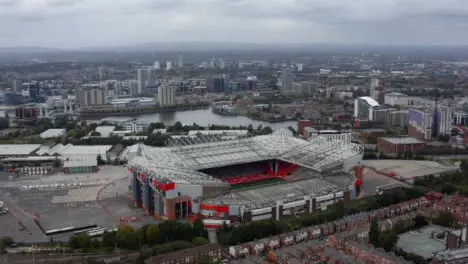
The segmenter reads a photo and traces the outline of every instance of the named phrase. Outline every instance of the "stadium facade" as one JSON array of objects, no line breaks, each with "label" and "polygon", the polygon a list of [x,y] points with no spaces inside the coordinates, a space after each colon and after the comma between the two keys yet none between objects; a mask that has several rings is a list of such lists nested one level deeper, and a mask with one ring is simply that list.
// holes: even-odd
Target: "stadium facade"
[{"label": "stadium facade", "polygon": [[[351,134],[324,135],[309,141],[294,137],[289,130],[279,130],[269,135],[210,142],[207,138],[192,137],[186,145],[174,144],[170,147],[158,148],[141,145],[136,156],[128,164],[129,187],[134,205],[143,208],[148,215],[154,215],[159,219],[187,220],[194,215],[207,218],[228,220],[234,218],[246,222],[264,219],[279,219],[283,216],[303,212],[312,212],[323,209],[337,201],[353,199],[355,195],[355,177],[347,173],[362,159],[363,149],[360,145],[351,143]],[[234,186],[251,182],[272,179],[284,181],[284,183],[264,186],[257,189],[235,190]]]}]

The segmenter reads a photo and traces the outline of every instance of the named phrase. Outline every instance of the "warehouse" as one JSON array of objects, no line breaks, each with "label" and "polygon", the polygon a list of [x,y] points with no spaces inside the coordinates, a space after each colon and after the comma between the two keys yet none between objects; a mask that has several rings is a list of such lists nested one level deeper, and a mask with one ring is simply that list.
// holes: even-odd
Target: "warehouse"
[{"label": "warehouse", "polygon": [[59,154],[63,156],[63,160],[68,160],[66,159],[73,160],[88,159],[92,159],[97,160],[98,155],[99,156],[103,159],[101,160],[108,161],[107,154],[111,149],[113,145],[107,145],[85,146],[77,146],[71,145],[62,152]]},{"label": "warehouse", "polygon": [[71,173],[69,174],[76,173],[88,173],[97,172],[98,170],[97,163],[97,159],[83,158],[81,159],[70,160],[64,161],[63,168],[65,173]]},{"label": "warehouse", "polygon": [[383,137],[378,139],[377,146],[379,151],[385,154],[395,154],[411,152],[412,153],[417,152],[425,146],[424,142],[412,137]]},{"label": "warehouse", "polygon": [[18,173],[28,175],[46,175],[51,174],[54,172],[53,168],[60,164],[60,160],[56,157],[48,157],[32,156],[27,157],[14,157],[2,159],[1,161],[5,169],[17,171]]},{"label": "warehouse", "polygon": [[34,152],[40,148],[40,144],[13,144],[11,145],[0,145],[0,157],[20,157],[29,156],[33,154]]}]

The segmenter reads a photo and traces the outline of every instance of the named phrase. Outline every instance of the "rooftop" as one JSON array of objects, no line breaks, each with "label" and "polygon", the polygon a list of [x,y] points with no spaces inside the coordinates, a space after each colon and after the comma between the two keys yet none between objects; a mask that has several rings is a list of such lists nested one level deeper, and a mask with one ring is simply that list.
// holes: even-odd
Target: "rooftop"
[{"label": "rooftop", "polygon": [[41,133],[40,136],[42,138],[51,138],[60,137],[66,134],[66,130],[64,129],[60,129],[60,128],[58,129],[49,129]]},{"label": "rooftop", "polygon": [[388,142],[392,144],[420,144],[424,143],[424,142],[415,138],[411,137],[382,137],[381,139]]},{"label": "rooftop", "polygon": [[359,97],[359,99],[361,99],[365,101],[372,107],[380,106],[379,105],[379,103],[375,100],[372,98],[368,96],[362,96],[364,97]]},{"label": "rooftop", "polygon": [[359,145],[336,139],[330,139],[325,136],[319,136],[309,141],[297,138],[288,130],[281,129],[269,135],[245,138],[229,138],[229,140],[220,140],[204,136],[200,137],[194,136],[189,140],[185,140],[178,145],[176,141],[172,141],[171,147],[152,147],[141,145],[141,154],[130,160],[129,165],[147,174],[170,180],[175,182],[179,181],[186,182],[187,180],[199,183],[205,180],[210,183],[223,183],[197,170],[276,159],[295,164],[319,172],[323,172],[340,168],[349,159],[362,158],[363,148]]},{"label": "rooftop", "polygon": [[0,145],[0,155],[5,156],[12,155],[10,156],[21,155],[28,155],[32,153],[40,148],[40,144],[13,144],[11,145]]}]

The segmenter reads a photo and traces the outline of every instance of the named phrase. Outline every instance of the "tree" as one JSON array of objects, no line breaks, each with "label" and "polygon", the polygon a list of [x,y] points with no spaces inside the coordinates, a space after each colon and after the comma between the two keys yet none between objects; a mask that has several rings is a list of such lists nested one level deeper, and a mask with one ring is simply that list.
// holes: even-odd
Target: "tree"
[{"label": "tree", "polygon": [[200,219],[196,219],[193,224],[194,233],[198,236],[204,236],[205,229],[203,221]]},{"label": "tree", "polygon": [[116,237],[116,241],[119,247],[126,249],[133,250],[140,248],[141,244],[141,240],[139,235],[132,226],[122,226],[118,229]]},{"label": "tree", "polygon": [[428,222],[424,216],[420,215],[416,215],[414,219],[415,224],[415,228],[418,229],[423,227],[429,224],[428,223]]},{"label": "tree", "polygon": [[381,233],[380,232],[378,240],[379,246],[386,250],[387,251],[391,251],[394,247],[398,241],[398,235],[392,231],[385,231]]},{"label": "tree", "polygon": [[105,165],[106,163],[101,156],[102,155],[98,155],[97,158],[97,164],[100,165]]},{"label": "tree", "polygon": [[433,219],[433,223],[444,227],[452,227],[454,223],[454,220],[452,214],[449,212],[440,212],[438,216],[437,217]]},{"label": "tree", "polygon": [[192,240],[192,244],[195,246],[200,246],[208,244],[209,242],[206,238],[202,237],[196,237]]},{"label": "tree", "polygon": [[378,221],[376,217],[373,217],[371,223],[369,234],[369,242],[375,246],[378,247],[379,245],[379,230]]},{"label": "tree", "polygon": [[89,135],[95,137],[100,137],[101,135],[101,133],[96,131],[94,131]]},{"label": "tree", "polygon": [[153,245],[157,244],[160,239],[160,233],[159,226],[156,224],[152,224],[151,226],[150,224],[146,230],[145,236],[146,234],[146,241],[150,246]]},{"label": "tree", "polygon": [[457,189],[453,184],[447,183],[442,186],[442,193],[447,194],[452,194],[456,192],[457,190]]}]

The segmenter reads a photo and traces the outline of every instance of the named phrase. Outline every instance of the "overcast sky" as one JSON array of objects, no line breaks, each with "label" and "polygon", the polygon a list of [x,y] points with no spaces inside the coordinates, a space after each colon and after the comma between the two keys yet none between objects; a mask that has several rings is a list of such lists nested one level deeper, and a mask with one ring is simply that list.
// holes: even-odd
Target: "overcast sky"
[{"label": "overcast sky", "polygon": [[68,48],[98,46],[115,46],[156,42],[191,41],[245,42],[252,43],[309,43],[366,44],[463,45],[468,44],[468,0],[462,0],[0,0],[0,46],[36,46]]}]

